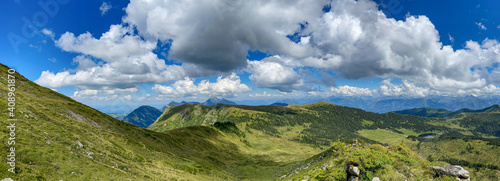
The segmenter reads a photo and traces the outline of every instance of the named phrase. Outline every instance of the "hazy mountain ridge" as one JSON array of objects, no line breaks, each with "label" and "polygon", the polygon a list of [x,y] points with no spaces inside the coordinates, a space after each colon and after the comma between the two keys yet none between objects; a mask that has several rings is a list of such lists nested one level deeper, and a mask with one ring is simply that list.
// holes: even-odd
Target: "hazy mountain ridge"
[{"label": "hazy mountain ridge", "polygon": [[286,99],[275,102],[275,103],[298,104],[308,104],[320,101],[324,101],[338,105],[357,108],[372,112],[383,113],[403,110],[407,109],[427,107],[437,109],[445,109],[453,111],[466,108],[469,109],[480,109],[491,106],[496,104],[500,104],[500,97],[484,97],[466,96],[462,97],[442,96],[437,96],[426,98],[415,98],[393,97],[356,97],[348,96],[340,97],[332,96],[334,97],[323,98],[317,97],[294,99]]},{"label": "hazy mountain ridge", "polygon": [[461,109],[453,112],[445,109],[424,108],[416,108],[404,110],[396,111],[393,112],[396,113],[406,115],[410,115],[426,117],[435,117],[444,118],[453,116],[458,114],[465,113],[500,113],[500,106],[498,105],[494,105],[484,108],[475,110],[464,108],[466,109]]},{"label": "hazy mountain ridge", "polygon": [[129,114],[123,118],[123,121],[139,126],[143,128],[147,128],[149,125],[153,124],[156,120],[162,113],[161,111],[153,107],[145,105],[138,108],[133,111]]}]

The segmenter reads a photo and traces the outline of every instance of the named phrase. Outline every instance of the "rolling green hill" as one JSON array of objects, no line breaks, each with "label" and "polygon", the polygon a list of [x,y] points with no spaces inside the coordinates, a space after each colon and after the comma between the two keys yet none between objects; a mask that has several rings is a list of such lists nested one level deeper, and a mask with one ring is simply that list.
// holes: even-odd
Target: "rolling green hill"
[{"label": "rolling green hill", "polygon": [[231,105],[220,104],[213,106],[193,105],[187,104],[171,107],[164,112],[148,129],[160,132],[188,126],[201,125],[211,125],[217,122],[231,122],[236,124],[239,128],[261,130],[267,134],[274,136],[279,136],[287,134],[294,128],[299,128],[302,130],[293,138],[299,141],[312,144],[319,146],[327,146],[339,139],[350,139],[363,136],[357,134],[357,131],[365,129],[389,129],[395,131],[403,128],[413,130],[417,132],[440,131],[440,132],[448,130],[449,128],[436,124],[442,120],[436,119],[402,115],[393,113],[381,114],[368,112],[358,109],[339,106],[324,102],[313,103],[315,104],[301,105],[290,105],[286,107],[272,105],[266,106],[253,106]]}]

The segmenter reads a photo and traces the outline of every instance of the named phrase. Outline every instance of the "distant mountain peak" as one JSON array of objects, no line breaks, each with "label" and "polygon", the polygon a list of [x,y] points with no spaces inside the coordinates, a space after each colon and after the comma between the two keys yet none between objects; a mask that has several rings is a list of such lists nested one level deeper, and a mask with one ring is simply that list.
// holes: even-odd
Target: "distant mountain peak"
[{"label": "distant mountain peak", "polygon": [[216,105],[220,103],[223,104],[231,104],[235,105],[236,103],[231,101],[224,98],[216,97],[212,97],[210,98],[203,103],[201,104],[208,106]]},{"label": "distant mountain peak", "polygon": [[494,105],[489,107],[484,109],[483,112],[490,112],[488,113],[495,112],[499,112],[500,114],[500,106],[498,105]]},{"label": "distant mountain peak", "polygon": [[146,105],[144,105],[139,107],[123,118],[123,121],[145,128],[154,123],[156,120],[162,113],[161,111],[153,107]]}]

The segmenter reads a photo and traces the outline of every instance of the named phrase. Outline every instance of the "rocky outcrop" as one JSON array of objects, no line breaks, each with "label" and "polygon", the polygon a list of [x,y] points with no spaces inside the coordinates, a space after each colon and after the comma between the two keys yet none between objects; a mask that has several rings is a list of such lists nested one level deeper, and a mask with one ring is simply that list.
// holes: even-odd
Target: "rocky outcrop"
[{"label": "rocky outcrop", "polygon": [[345,165],[346,180],[349,181],[359,181],[360,169],[358,168],[358,164],[357,164],[350,162],[346,162]]},{"label": "rocky outcrop", "polygon": [[457,180],[462,181],[470,181],[470,177],[469,172],[458,165],[448,165],[450,166],[445,166],[441,167],[437,166],[432,166],[431,168],[436,172],[436,176],[440,177],[445,176],[452,176],[457,178]]}]

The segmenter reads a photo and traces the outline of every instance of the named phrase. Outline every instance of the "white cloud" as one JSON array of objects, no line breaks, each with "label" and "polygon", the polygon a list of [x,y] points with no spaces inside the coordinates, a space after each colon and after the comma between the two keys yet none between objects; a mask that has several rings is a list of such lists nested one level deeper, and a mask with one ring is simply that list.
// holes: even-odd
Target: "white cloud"
[{"label": "white cloud", "polygon": [[163,96],[170,97],[190,97],[195,96],[200,94],[213,96],[217,96],[232,97],[239,93],[248,92],[253,89],[246,85],[241,83],[239,76],[233,73],[228,77],[223,78],[222,76],[217,78],[217,81],[212,83],[206,80],[202,80],[198,85],[195,85],[193,80],[187,77],[183,80],[178,80],[173,84],[169,86],[164,86],[157,84],[151,89]]},{"label": "white cloud", "polygon": [[[77,73],[71,73],[67,71],[56,73],[48,71],[43,71],[40,77],[35,82],[40,85],[53,88],[57,88],[65,86],[78,86],[84,88],[130,88],[142,83],[161,83],[179,79],[182,77],[186,76],[183,67],[176,65],[165,65],[163,61],[159,59],[153,53],[149,53],[143,56],[114,63],[109,63],[92,67],[84,66],[79,66]],[[79,61],[80,64],[83,61]]]},{"label": "white cloud", "polygon": [[[127,100],[131,100],[132,96],[130,94],[138,92],[138,88],[129,88],[123,89],[117,88],[113,89],[109,89],[105,88],[107,89],[86,89],[76,90],[71,97],[76,100],[83,101],[106,101]],[[120,97],[119,95],[124,95]]]},{"label": "white cloud", "polygon": [[348,86],[348,85],[336,87],[331,87],[329,92],[326,94],[337,96],[375,96],[373,97],[382,96],[393,96],[416,97],[424,97],[433,95],[442,96],[454,96],[477,95],[500,95],[500,88],[492,84],[478,88],[468,89],[461,89],[444,91],[430,88],[417,86],[413,83],[406,80],[402,80],[400,84],[395,84],[391,83],[391,79],[386,79],[381,82],[381,86],[377,89],[373,89],[354,87]]},{"label": "white cloud", "polygon": [[101,16],[103,16],[108,10],[112,8],[111,4],[109,2],[109,4],[105,2],[103,2],[103,3],[99,8],[99,9],[101,12]]},{"label": "white cloud", "polygon": [[164,41],[173,40],[169,54],[170,58],[199,65],[203,68],[220,71],[228,71],[246,66],[246,57],[248,49],[271,53],[284,54],[293,57],[304,57],[315,53],[311,46],[293,43],[286,36],[295,32],[300,29],[300,24],[313,20],[321,15],[323,6],[328,4],[329,0],[310,1],[306,0],[291,0],[269,1],[265,0],[249,1],[204,0],[198,1],[185,1],[167,0],[163,1],[139,0],[132,0],[125,10],[127,14],[124,18],[124,22],[135,26],[140,34],[149,39]]},{"label": "white cloud", "polygon": [[374,96],[376,93],[376,91],[365,88],[353,87],[346,85],[342,86],[336,87],[332,87],[330,88],[330,92],[332,95],[339,96]]},{"label": "white cloud", "polygon": [[486,26],[481,22],[475,22],[476,25],[482,30],[487,30]]},{"label": "white cloud", "polygon": [[453,38],[448,32],[449,41],[453,44],[455,39],[454,40],[454,36]]},{"label": "white cloud", "polygon": [[152,51],[156,46],[156,42],[143,41],[139,36],[129,34],[129,30],[121,25],[111,25],[110,30],[102,35],[99,39],[94,38],[89,32],[80,35],[76,37],[73,33],[67,32],[62,35],[59,39],[55,41],[56,45],[63,50],[69,52],[75,52],[93,56],[108,62],[120,61],[123,57],[140,56]]},{"label": "white cloud", "polygon": [[[54,42],[64,51],[83,54],[73,60],[78,66],[76,72],[66,71],[56,73],[44,71],[36,83],[53,88],[72,85],[84,88],[130,88],[142,83],[163,83],[189,77],[206,77],[227,73],[239,68],[251,74],[249,79],[258,87],[275,89],[286,92],[299,90],[310,91],[312,82],[297,70],[309,68],[333,74],[326,79],[334,79],[333,75],[349,79],[357,79],[378,77],[385,78],[398,78],[404,80],[400,85],[384,84],[384,90],[377,90],[377,94],[399,94],[399,90],[404,90],[414,84],[424,89],[409,93],[413,96],[432,94],[435,89],[442,92],[482,90],[487,86],[500,83],[500,70],[496,64],[500,63],[500,42],[487,39],[481,42],[467,41],[463,49],[454,49],[450,46],[444,46],[440,40],[439,33],[430,19],[425,16],[408,16],[402,20],[388,19],[383,12],[378,10],[378,5],[370,0],[324,0],[311,2],[306,0],[250,1],[216,1],[132,0],[125,9],[126,13],[122,20],[124,25],[112,25],[109,31],[96,38],[88,32],[78,35],[67,32]],[[168,53],[170,59],[179,60],[183,65],[167,65],[152,52],[157,46],[158,39],[162,44],[172,42],[169,51],[160,48],[159,52]],[[260,61],[246,60],[248,50],[264,52],[273,56]],[[331,2],[331,11],[326,14],[321,11],[324,5]],[[338,88],[339,95],[350,91],[350,87]],[[286,35],[299,35],[294,40],[301,40],[297,43],[290,40]],[[335,81],[322,81],[317,84],[334,85]],[[477,22],[478,27],[486,29],[483,23]],[[202,93],[186,91],[185,95]],[[350,92],[365,91],[361,89],[355,89]],[[448,37],[452,43],[454,39],[450,34]],[[182,92],[174,89],[173,92]]]},{"label": "white cloud", "polygon": [[[56,41],[56,45],[65,51],[83,53],[72,60],[78,66],[75,72],[69,70],[61,72],[55,73],[48,71],[43,71],[40,77],[35,82],[43,86],[54,88],[58,88],[64,86],[75,86],[94,89],[101,88],[127,88],[134,87],[142,83],[162,83],[180,79],[187,75],[182,66],[176,65],[166,65],[164,60],[159,59],[152,51],[157,45],[154,43],[143,40],[138,36],[129,34],[128,29],[119,25],[112,25],[109,31],[105,33],[98,39],[94,38],[88,33],[82,34],[77,37],[68,32],[64,34]],[[103,62],[96,63],[92,58],[103,60]]]},{"label": "white cloud", "polygon": [[382,82],[383,85],[381,85],[378,90],[379,95],[384,96],[397,96],[418,97],[424,97],[428,95],[439,95],[442,93],[441,92],[424,87],[418,87],[406,80],[404,80],[399,84],[392,84],[390,79],[387,79],[383,81]]},{"label": "white cloud", "polygon": [[290,92],[294,90],[310,90],[310,85],[306,84],[302,78],[292,67],[287,65],[286,59],[284,59],[278,56],[274,56],[272,57],[268,57],[260,61],[248,61],[248,67],[244,70],[252,74],[248,77],[257,87],[278,89],[279,91],[286,92]]},{"label": "white cloud", "polygon": [[398,78],[405,79],[426,87],[445,90],[479,88],[492,83],[491,74],[485,71],[487,67],[491,68],[495,62],[500,62],[500,44],[495,40],[485,40],[481,44],[473,41],[468,41],[463,49],[454,50],[451,46],[444,46],[440,41],[439,34],[430,20],[425,16],[409,16],[399,21],[387,17],[377,8],[377,4],[372,1],[333,0],[331,11],[310,22],[302,33],[311,36],[309,44],[320,51],[320,55],[300,60],[304,66],[309,66],[337,72],[339,76],[349,79],[356,79],[377,77],[388,78]]},{"label": "white cloud", "polygon": [[52,39],[53,39],[55,38],[55,34],[50,30],[44,28],[43,30],[42,28],[42,32],[41,30],[42,34],[43,34],[51,38]]},{"label": "white cloud", "polygon": [[132,96],[131,95],[127,95],[123,97],[125,98],[124,99],[128,100],[132,100]]},{"label": "white cloud", "polygon": [[54,63],[57,61],[55,58],[49,58],[48,60]]},{"label": "white cloud", "polygon": [[285,95],[281,94],[270,94],[265,91],[263,93],[259,93],[249,94],[250,97],[281,97]]}]

